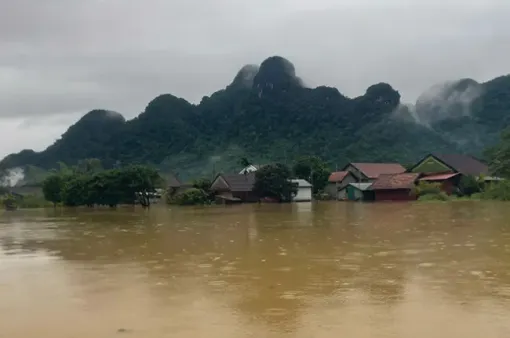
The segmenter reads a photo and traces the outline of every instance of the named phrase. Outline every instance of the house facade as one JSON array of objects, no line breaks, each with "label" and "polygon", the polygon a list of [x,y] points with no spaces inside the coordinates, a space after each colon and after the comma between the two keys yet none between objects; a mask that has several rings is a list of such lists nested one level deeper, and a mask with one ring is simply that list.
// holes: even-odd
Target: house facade
[{"label": "house facade", "polygon": [[163,176],[163,177],[167,184],[167,188],[171,195],[173,195],[181,193],[186,191],[192,188],[192,184],[190,183],[182,183],[177,176],[177,175],[171,173]]},{"label": "house facade", "polygon": [[295,196],[293,196],[292,201],[295,202],[308,202],[312,201],[312,186],[308,181],[301,179],[292,179],[291,182],[295,185],[297,185],[297,192]]},{"label": "house facade", "polygon": [[442,191],[450,195],[461,189],[459,188],[462,176],[487,177],[489,170],[488,166],[479,160],[468,155],[458,154],[435,154],[434,153],[426,156],[408,171],[415,173],[420,173],[424,176],[419,180],[422,181],[440,184]]},{"label": "house facade", "polygon": [[414,190],[421,175],[420,173],[400,173],[398,174],[386,174],[380,175],[378,179],[372,184],[371,189],[374,193],[374,201],[410,201],[418,199]]},{"label": "house facade", "polygon": [[350,163],[345,167],[344,166],[343,171],[347,171],[351,173],[355,178],[357,183],[372,183],[376,181],[380,175],[397,174],[406,172],[406,170],[401,164],[397,163]]},{"label": "house facade", "polygon": [[461,177],[462,177],[460,173],[445,173],[441,174],[435,174],[424,176],[419,179],[420,182],[435,183],[439,184],[442,191],[449,195],[454,194],[458,189]]},{"label": "house facade", "polygon": [[255,176],[254,171],[246,174],[218,174],[211,185],[211,191],[215,193],[217,200],[227,202],[259,202],[259,197],[253,192],[253,188],[255,181]]},{"label": "house facade", "polygon": [[343,200],[347,199],[345,188],[348,184],[357,182],[356,178],[351,172],[347,171],[341,171],[337,172],[334,172],[329,176],[328,183],[325,189],[325,192],[330,198],[338,200]]},{"label": "house facade", "polygon": [[458,173],[462,175],[468,175],[477,177],[482,175],[485,176],[489,175],[489,169],[487,165],[479,160],[468,155],[458,154],[434,154],[434,153],[426,156],[410,169],[409,172],[430,174],[433,173],[445,173],[449,172]]},{"label": "house facade", "polygon": [[370,201],[374,200],[373,193],[371,189],[372,183],[351,183],[344,187],[339,193],[345,194],[346,200],[353,201]]}]

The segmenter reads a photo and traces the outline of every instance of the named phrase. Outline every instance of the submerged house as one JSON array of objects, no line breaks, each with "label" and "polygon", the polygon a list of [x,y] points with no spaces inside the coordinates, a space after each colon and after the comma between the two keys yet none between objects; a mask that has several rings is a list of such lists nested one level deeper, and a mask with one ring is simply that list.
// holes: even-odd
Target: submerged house
[{"label": "submerged house", "polygon": [[368,182],[369,183],[350,183],[339,191],[339,194],[345,195],[347,200],[352,201],[374,201],[374,194],[371,189],[372,183]]},{"label": "submerged house", "polygon": [[211,185],[211,190],[215,193],[217,201],[220,201],[225,203],[258,202],[259,200],[258,196],[253,192],[253,188],[255,181],[255,172],[250,172],[245,174],[218,174]]},{"label": "submerged house", "polygon": [[435,183],[439,184],[442,191],[449,195],[453,194],[458,188],[460,181],[461,177],[461,173],[442,173],[438,174],[433,174],[424,176],[419,179],[420,182]]},{"label": "submerged house", "polygon": [[460,154],[437,154],[433,153],[426,156],[408,171],[410,172],[423,174],[419,181],[421,181],[441,184],[441,190],[448,194],[452,194],[459,189],[459,185],[461,181],[462,176],[486,177],[490,180],[494,178],[486,176],[490,173],[487,165],[472,156]]},{"label": "submerged house", "polygon": [[380,175],[384,175],[404,173],[406,170],[401,164],[397,163],[350,163],[342,170],[350,172],[356,179],[356,182],[360,183],[367,182],[375,182]]},{"label": "submerged house", "polygon": [[489,175],[489,169],[487,165],[472,156],[460,154],[437,154],[433,153],[428,155],[421,160],[414,166],[410,168],[409,172],[429,174],[436,173],[458,173],[467,176],[485,176]]},{"label": "submerged house", "polygon": [[296,195],[292,197],[292,201],[295,202],[308,202],[312,200],[312,184],[307,181],[303,179],[292,179],[291,182],[295,185],[297,186],[297,190]]},{"label": "submerged house", "polygon": [[351,172],[347,171],[340,171],[331,173],[328,179],[328,183],[325,189],[325,193],[331,198],[338,200],[343,200],[347,199],[346,191],[345,189],[348,184],[357,182],[356,178]]},{"label": "submerged house", "polygon": [[191,183],[183,183],[179,180],[177,176],[173,174],[167,174],[162,178],[164,178],[167,184],[167,188],[171,195],[175,195],[176,194],[181,193],[193,187]]},{"label": "submerged house", "polygon": [[417,197],[414,190],[417,183],[421,175],[420,173],[400,173],[398,174],[386,174],[380,175],[378,179],[372,184],[371,189],[374,192],[374,201],[405,201],[416,200]]}]

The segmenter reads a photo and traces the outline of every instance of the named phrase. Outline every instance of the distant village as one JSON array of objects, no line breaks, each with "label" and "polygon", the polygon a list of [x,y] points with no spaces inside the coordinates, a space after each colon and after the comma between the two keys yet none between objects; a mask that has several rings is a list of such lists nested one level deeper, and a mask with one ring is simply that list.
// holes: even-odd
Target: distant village
[{"label": "distant village", "polygon": [[[474,177],[485,182],[500,181],[500,178],[489,176],[489,167],[477,159],[467,155],[457,154],[444,155],[440,154],[429,154],[411,167],[406,169],[400,163],[348,163],[341,171],[331,172],[324,193],[327,199],[342,201],[409,201],[416,200],[417,196],[413,191],[421,182],[434,183],[440,187],[441,191],[450,196],[458,192],[461,179],[466,176]],[[255,172],[263,166],[251,164],[234,174],[220,174],[216,176],[211,185],[210,190],[214,193],[216,202],[225,204],[259,202],[259,198],[253,191],[255,180]],[[302,179],[291,180],[297,187],[297,193],[293,197],[292,202],[305,202],[313,200],[312,183]],[[187,190],[191,185],[181,183],[175,176],[169,181],[169,188],[181,192]]]}]

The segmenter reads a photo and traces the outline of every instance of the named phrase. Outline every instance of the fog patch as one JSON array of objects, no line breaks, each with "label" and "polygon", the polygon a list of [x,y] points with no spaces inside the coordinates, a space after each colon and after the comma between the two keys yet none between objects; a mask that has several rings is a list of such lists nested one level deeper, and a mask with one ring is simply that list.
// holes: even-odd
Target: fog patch
[{"label": "fog patch", "polygon": [[25,176],[24,171],[22,168],[11,168],[13,169],[8,169],[4,172],[0,178],[0,186],[5,187],[14,187],[23,181]]},{"label": "fog patch", "polygon": [[482,93],[482,85],[473,80],[467,79],[451,82],[447,82],[433,86],[422,94],[417,100],[414,110],[417,122],[423,125],[430,126],[445,119],[454,119],[472,115],[472,104]]}]

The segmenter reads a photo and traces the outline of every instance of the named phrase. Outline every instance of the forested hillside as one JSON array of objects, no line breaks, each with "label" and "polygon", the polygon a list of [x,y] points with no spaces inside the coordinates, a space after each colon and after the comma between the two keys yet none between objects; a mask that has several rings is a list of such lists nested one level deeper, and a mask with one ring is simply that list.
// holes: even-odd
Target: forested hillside
[{"label": "forested hillside", "polygon": [[323,86],[312,89],[304,86],[291,63],[280,57],[270,57],[259,66],[248,65],[242,68],[231,84],[195,105],[169,94],[158,96],[148,104],[144,112],[128,122],[120,114],[104,110],[91,111],[69,128],[61,138],[43,152],[38,153],[28,150],[7,156],[0,164],[3,169],[31,165],[44,168],[54,168],[58,161],[73,164],[84,158],[99,158],[106,168],[117,164],[140,163],[157,165],[163,169],[179,173],[183,177],[205,175],[237,168],[239,159],[244,156],[254,162],[289,161],[300,155],[318,155],[327,160],[333,168],[349,161],[398,161],[409,163],[431,151],[470,153],[477,156],[496,141],[500,131],[510,123],[510,76],[504,76],[485,83],[465,79],[432,87],[421,96],[414,105],[401,104],[399,93],[387,83],[371,85],[361,97],[349,98],[341,94],[337,89]]}]

